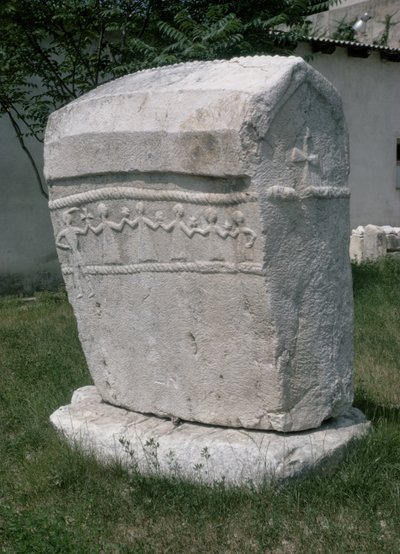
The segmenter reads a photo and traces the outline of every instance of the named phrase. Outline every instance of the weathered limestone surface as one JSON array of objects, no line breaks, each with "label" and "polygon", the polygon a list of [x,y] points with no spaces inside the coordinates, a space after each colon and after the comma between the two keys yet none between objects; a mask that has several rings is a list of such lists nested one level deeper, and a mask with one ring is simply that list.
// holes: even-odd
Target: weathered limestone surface
[{"label": "weathered limestone surface", "polygon": [[84,387],[75,391],[70,405],[61,407],[50,417],[55,427],[62,432],[71,443],[81,445],[85,450],[93,452],[102,461],[120,460],[125,465],[141,472],[172,476],[210,484],[222,480],[229,485],[260,485],[273,479],[281,479],[303,474],[315,469],[330,467],[340,461],[348,446],[355,440],[363,437],[370,431],[370,425],[359,410],[352,408],[345,414],[323,424],[319,429],[306,432],[286,434],[245,430],[221,428],[185,423],[175,427],[171,421],[126,410],[103,403],[95,387]]},{"label": "weathered limestone surface", "polygon": [[347,136],[339,97],[331,85],[300,58],[262,57],[184,64],[132,74],[102,86],[51,115],[45,141],[45,173],[51,189],[50,207],[63,274],[78,323],[80,339],[96,386],[105,401],[135,411],[223,426],[294,431],[318,427],[325,419],[346,413],[352,402],[352,299],[348,244],[348,157]]}]

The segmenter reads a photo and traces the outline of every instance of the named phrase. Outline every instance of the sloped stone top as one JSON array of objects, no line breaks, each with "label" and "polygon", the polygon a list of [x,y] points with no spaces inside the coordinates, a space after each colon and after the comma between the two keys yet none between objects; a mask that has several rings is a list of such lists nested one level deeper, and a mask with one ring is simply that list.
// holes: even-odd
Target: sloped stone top
[{"label": "sloped stone top", "polygon": [[[328,101],[334,118],[341,119],[341,102],[333,86],[313,68],[297,57],[257,56],[217,61],[187,63],[141,71],[104,84],[51,115],[46,133],[45,175],[49,181],[56,179],[85,173],[123,171],[170,171],[183,173],[210,174],[210,163],[216,176],[248,173],[240,151],[246,150],[245,158],[250,151],[241,145],[249,128],[256,131],[251,140],[256,141],[264,137],[277,111],[302,83],[307,81]],[[175,138],[173,144],[169,142],[172,134]]]},{"label": "sloped stone top", "polygon": [[303,58],[292,56],[288,57],[276,56],[235,57],[230,60],[198,61],[183,63],[143,70],[120,78],[107,83],[86,94],[73,103],[91,100],[97,98],[144,91],[181,91],[202,90],[241,91],[253,94],[259,91],[274,90],[283,78],[291,76],[293,70],[304,68]]}]

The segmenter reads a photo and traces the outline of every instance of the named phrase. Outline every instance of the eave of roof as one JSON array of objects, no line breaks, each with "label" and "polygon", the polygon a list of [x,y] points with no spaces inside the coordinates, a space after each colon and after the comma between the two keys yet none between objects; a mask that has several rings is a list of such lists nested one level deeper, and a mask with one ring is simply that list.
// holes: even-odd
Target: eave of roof
[{"label": "eave of roof", "polygon": [[362,43],[354,41],[338,40],[333,39],[329,38],[321,38],[310,36],[300,37],[299,40],[310,42],[316,42],[335,45],[338,46],[352,47],[378,51],[385,52],[396,53],[400,53],[400,49],[376,44]]},{"label": "eave of roof", "polygon": [[368,57],[372,51],[376,51],[380,53],[381,58],[388,61],[400,62],[400,49],[376,44],[370,44],[344,40],[337,40],[329,38],[321,38],[309,36],[298,37],[297,41],[310,43],[314,52],[320,52],[330,54],[338,47],[343,47],[347,48],[348,54],[350,56],[364,58]]},{"label": "eave of roof", "polygon": [[400,62],[400,48],[396,48],[372,43],[363,43],[355,41],[343,40],[338,40],[329,38],[310,36],[298,36],[294,37],[290,32],[288,32],[277,30],[271,32],[277,37],[283,38],[285,34],[291,43],[305,42],[310,44],[314,53],[320,52],[328,54],[332,54],[337,47],[347,48],[348,55],[354,57],[366,58],[374,51],[379,52],[381,58],[387,61]]}]

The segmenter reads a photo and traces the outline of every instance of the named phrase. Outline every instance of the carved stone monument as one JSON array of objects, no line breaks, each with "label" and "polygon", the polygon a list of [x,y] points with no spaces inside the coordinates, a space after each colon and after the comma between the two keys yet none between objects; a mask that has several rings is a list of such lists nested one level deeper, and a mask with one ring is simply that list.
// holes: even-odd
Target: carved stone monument
[{"label": "carved stone monument", "polygon": [[[184,457],[179,463],[183,474],[190,477],[196,455],[187,456],[191,448],[215,448],[214,476],[236,482],[263,479],[272,473],[286,475],[321,462],[368,428],[361,414],[352,408],[352,295],[348,245],[349,237],[348,144],[341,102],[331,84],[300,59],[263,56],[212,62],[196,62],[140,72],[105,84],[53,114],[46,129],[45,172],[51,191],[50,206],[60,261],[83,348],[97,390],[77,392],[74,403],[54,413],[51,421],[73,439],[86,428],[84,442],[104,453],[121,440],[143,444],[154,438],[165,455],[171,445]],[[308,446],[317,440],[308,454],[299,454],[297,466],[284,457],[291,440]],[[107,448],[103,422],[116,424]],[[238,444],[235,461],[226,462],[233,443]],[[321,428],[298,436],[292,432]],[[328,448],[330,432],[336,437]],[[283,436],[270,431],[291,433]]]}]

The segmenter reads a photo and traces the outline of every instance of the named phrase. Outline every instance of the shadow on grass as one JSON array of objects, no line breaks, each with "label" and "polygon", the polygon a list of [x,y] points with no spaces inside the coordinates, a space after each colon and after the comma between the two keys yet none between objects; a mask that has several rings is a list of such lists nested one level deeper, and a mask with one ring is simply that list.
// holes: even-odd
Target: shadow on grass
[{"label": "shadow on grass", "polygon": [[355,293],[367,288],[385,285],[392,286],[400,282],[400,263],[398,259],[384,258],[380,260],[372,262],[364,262],[361,264],[352,263],[353,289]]},{"label": "shadow on grass", "polygon": [[400,424],[400,407],[387,406],[379,404],[363,389],[358,389],[355,393],[354,406],[361,410],[368,419],[375,423],[395,423]]}]

